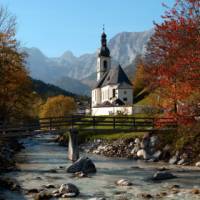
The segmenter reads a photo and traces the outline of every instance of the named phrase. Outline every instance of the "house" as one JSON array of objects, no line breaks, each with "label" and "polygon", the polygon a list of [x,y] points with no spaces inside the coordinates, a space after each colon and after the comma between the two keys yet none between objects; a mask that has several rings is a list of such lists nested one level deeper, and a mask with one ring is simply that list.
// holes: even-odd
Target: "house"
[{"label": "house", "polygon": [[93,116],[104,115],[115,115],[120,113],[129,115],[133,113],[133,88],[131,83],[126,74],[120,65],[111,68],[111,60],[110,51],[107,46],[107,41],[105,32],[103,31],[101,38],[101,47],[97,59],[97,82],[95,86],[92,90],[92,97],[91,112]]}]

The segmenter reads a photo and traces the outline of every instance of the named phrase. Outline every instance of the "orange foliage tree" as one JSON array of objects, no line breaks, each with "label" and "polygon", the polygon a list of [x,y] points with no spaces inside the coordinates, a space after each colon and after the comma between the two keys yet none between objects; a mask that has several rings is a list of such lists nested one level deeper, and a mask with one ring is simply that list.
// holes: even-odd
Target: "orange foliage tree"
[{"label": "orange foliage tree", "polygon": [[[167,9],[163,17],[164,21],[162,24],[155,24],[155,32],[148,44],[145,60],[145,68],[149,75],[148,78],[150,88],[158,95],[162,102],[161,106],[165,108],[165,111],[172,116],[180,117],[179,106],[182,105],[187,105],[187,100],[193,96],[199,96],[200,88],[200,0],[176,0],[175,4],[171,9],[164,5]],[[195,99],[197,105],[199,97]]]},{"label": "orange foliage tree", "polygon": [[19,45],[15,37],[15,27],[16,23],[15,18],[11,15],[9,13],[4,7],[0,7],[0,121],[7,121],[12,119],[21,118],[27,115],[31,106],[30,102],[32,95],[31,83],[28,77],[28,74],[26,70],[24,65],[24,61],[25,55],[19,52]]},{"label": "orange foliage tree", "polygon": [[45,104],[41,107],[40,116],[41,118],[50,117],[61,117],[65,116],[69,114],[71,114],[75,111],[76,107],[76,106],[75,102],[73,98],[61,95],[57,96],[48,98]]}]

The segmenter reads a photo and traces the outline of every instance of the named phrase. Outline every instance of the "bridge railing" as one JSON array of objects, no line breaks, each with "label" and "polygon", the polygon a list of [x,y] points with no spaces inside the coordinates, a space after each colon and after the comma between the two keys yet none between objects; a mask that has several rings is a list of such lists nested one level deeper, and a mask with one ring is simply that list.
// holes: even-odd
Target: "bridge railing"
[{"label": "bridge railing", "polygon": [[101,129],[108,130],[127,130],[144,131],[151,130],[155,129],[159,127],[171,128],[175,128],[178,124],[171,118],[157,118],[145,117],[123,116],[92,116],[74,115],[69,116],[61,117],[42,118],[33,121],[17,123],[6,123],[0,122],[0,133],[20,132],[40,130],[55,130],[64,128],[65,129],[73,128],[77,128],[81,130],[86,129],[84,130],[92,129],[92,130],[96,129],[101,130]]}]

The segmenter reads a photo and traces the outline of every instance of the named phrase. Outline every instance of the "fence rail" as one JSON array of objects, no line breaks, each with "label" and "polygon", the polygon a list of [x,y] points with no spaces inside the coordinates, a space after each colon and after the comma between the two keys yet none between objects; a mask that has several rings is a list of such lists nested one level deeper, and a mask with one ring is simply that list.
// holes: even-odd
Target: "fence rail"
[{"label": "fence rail", "polygon": [[16,134],[20,135],[25,132],[41,131],[54,130],[65,129],[76,128],[80,130],[118,130],[127,131],[129,130],[145,132],[144,131],[156,130],[161,127],[165,129],[173,129],[177,127],[177,123],[171,118],[158,118],[144,117],[122,116],[92,116],[74,115],[62,117],[46,118],[41,118],[37,120],[27,122],[15,123],[6,123],[0,122],[0,135],[7,135],[7,136],[11,135]]}]

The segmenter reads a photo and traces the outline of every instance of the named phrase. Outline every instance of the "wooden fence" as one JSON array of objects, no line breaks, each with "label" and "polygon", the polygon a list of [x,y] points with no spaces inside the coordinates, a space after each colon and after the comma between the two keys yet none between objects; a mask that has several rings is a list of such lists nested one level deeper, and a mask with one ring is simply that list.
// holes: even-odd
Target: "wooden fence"
[{"label": "wooden fence", "polygon": [[130,130],[137,131],[141,131],[141,132],[160,129],[160,128],[165,129],[173,129],[177,127],[177,123],[171,118],[156,118],[144,117],[122,116],[90,116],[74,115],[63,117],[46,118],[42,118],[37,120],[27,122],[15,123],[6,123],[0,122],[0,134],[20,133],[25,132],[57,130],[64,129],[76,128],[80,130],[111,130],[126,131]]}]

